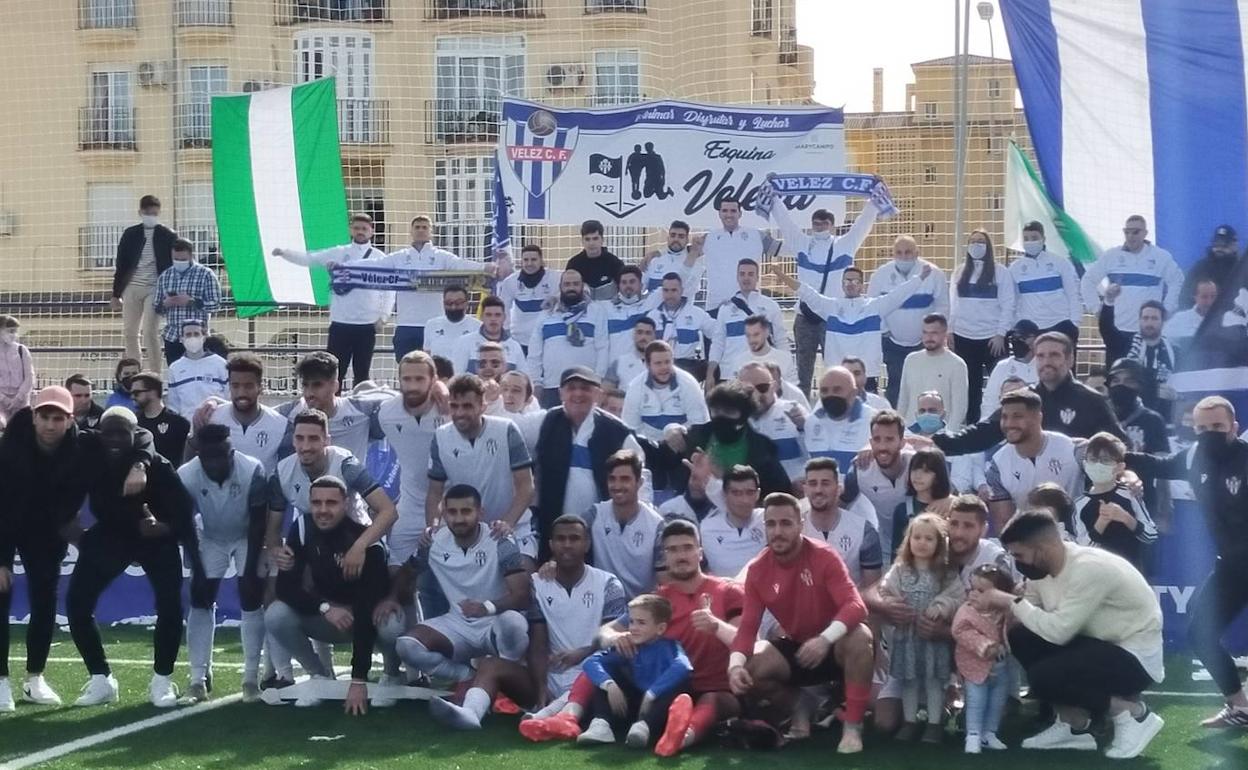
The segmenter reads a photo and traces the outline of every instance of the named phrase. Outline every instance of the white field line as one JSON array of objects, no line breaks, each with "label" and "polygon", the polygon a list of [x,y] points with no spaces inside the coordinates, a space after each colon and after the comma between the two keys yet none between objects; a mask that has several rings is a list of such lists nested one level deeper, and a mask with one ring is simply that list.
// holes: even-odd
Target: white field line
[{"label": "white field line", "polygon": [[[130,659],[108,659],[109,665],[130,666],[152,666],[152,660]],[[210,668],[237,671],[241,671],[244,666],[240,663],[222,663],[214,662]],[[49,658],[48,663],[82,664],[81,658]],[[182,661],[176,661],[175,667],[188,667],[190,662]]]}]

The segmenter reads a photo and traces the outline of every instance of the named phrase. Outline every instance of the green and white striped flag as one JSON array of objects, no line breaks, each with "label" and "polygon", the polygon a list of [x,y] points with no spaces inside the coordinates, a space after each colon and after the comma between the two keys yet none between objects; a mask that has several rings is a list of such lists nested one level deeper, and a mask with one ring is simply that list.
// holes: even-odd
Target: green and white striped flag
[{"label": "green and white striped flag", "polygon": [[1077,222],[1051,200],[1037,171],[1016,143],[1011,139],[1008,147],[1006,180],[1005,229],[1006,240],[1012,249],[1022,251],[1022,227],[1033,219],[1045,227],[1046,250],[1053,254],[1070,258],[1081,274],[1085,265],[1095,262],[1102,250]]},{"label": "green and white striped flag", "polygon": [[213,182],[219,239],[239,317],[254,316],[285,303],[327,305],[329,298],[329,280],[325,269],[301,267],[271,254],[275,247],[311,251],[345,243],[349,240],[346,204],[339,149],[335,80],[329,77],[300,85],[241,95],[212,97]]}]

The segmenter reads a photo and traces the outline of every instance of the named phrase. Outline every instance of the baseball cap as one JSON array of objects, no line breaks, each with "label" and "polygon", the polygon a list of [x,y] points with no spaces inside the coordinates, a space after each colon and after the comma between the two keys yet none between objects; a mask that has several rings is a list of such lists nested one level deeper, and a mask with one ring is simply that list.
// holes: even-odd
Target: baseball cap
[{"label": "baseball cap", "polygon": [[574,366],[563,371],[560,380],[560,387],[572,381],[579,381],[596,386],[601,386],[601,381],[597,374],[591,369],[585,366]]},{"label": "baseball cap", "polygon": [[61,386],[49,386],[40,390],[31,408],[35,411],[45,407],[55,408],[71,416],[73,415],[73,399],[69,391]]},{"label": "baseball cap", "polygon": [[1224,224],[1217,227],[1214,233],[1214,240],[1236,240],[1238,235],[1232,226]]}]

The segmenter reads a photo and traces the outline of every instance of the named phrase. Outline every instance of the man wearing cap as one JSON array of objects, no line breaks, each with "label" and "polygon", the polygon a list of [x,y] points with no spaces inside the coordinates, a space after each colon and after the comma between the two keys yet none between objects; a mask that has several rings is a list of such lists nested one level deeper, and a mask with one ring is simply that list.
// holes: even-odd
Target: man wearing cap
[{"label": "man wearing cap", "polygon": [[1179,307],[1189,308],[1196,304],[1197,291],[1201,282],[1210,281],[1216,287],[1227,288],[1238,262],[1239,250],[1236,229],[1229,225],[1223,224],[1216,228],[1210,245],[1205,256],[1198,260],[1188,269],[1179,300]]},{"label": "man wearing cap", "polygon": [[1033,321],[1026,319],[1019,319],[1005,337],[1011,356],[996,363],[983,390],[980,412],[981,416],[991,415],[1000,406],[1001,387],[1007,380],[1018,378],[1031,385],[1038,383],[1038,376],[1034,360],[1033,342],[1039,334],[1039,328]]},{"label": "man wearing cap", "polygon": [[[24,701],[57,706],[62,701],[43,678],[54,629],[58,583],[72,523],[86,495],[84,469],[100,462],[103,456],[96,433],[77,428],[73,415],[73,398],[64,387],[55,386],[41,389],[31,408],[19,410],[8,424],[0,448],[0,499],[6,502],[0,509],[0,712],[12,709],[13,700],[8,678],[9,624],[15,554],[21,554],[29,599],[30,615],[26,633],[27,677],[22,693]],[[130,458],[137,467],[118,488],[137,494],[147,479],[143,469],[154,457],[150,433],[139,430]]]},{"label": "man wearing cap", "polygon": [[608,499],[606,460],[619,450],[630,449],[642,457],[646,456],[642,445],[627,425],[597,406],[602,382],[592,369],[577,365],[562,372],[559,390],[561,405],[548,410],[540,428],[537,446],[542,449],[534,458],[537,489],[537,515],[533,522],[539,545],[539,563],[548,559],[552,523],[563,514],[579,515],[595,504]]}]

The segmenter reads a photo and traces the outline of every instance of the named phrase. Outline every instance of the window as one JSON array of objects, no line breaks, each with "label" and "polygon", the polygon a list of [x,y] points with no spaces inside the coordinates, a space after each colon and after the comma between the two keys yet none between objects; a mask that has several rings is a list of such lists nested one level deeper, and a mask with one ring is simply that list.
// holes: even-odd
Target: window
[{"label": "window", "polygon": [[[437,228],[434,238],[439,245],[466,258],[478,259],[483,257],[492,232],[493,212],[492,177],[493,173],[493,155],[454,157],[435,161],[435,220]],[[517,234],[513,232],[513,244]]]},{"label": "window", "polygon": [[374,233],[373,244],[375,248],[385,251],[386,245],[387,218],[386,213],[384,189],[373,184],[372,180],[344,179],[349,213],[365,213],[372,217],[374,222]]},{"label": "window", "polygon": [[133,104],[132,72],[127,71],[100,71],[91,73],[89,80],[89,104],[83,111],[80,124],[80,146],[85,149],[135,149],[135,118]]},{"label": "window", "polygon": [[516,35],[503,36],[438,38],[436,44],[436,76],[437,98],[434,111],[435,135],[439,141],[494,141],[498,135],[502,95],[522,96],[524,91],[524,38]]},{"label": "window", "polygon": [[936,229],[935,224],[930,222],[923,224],[922,231],[923,235],[930,236],[934,234]]},{"label": "window", "polygon": [[85,269],[111,269],[114,264],[117,244],[125,228],[134,222],[136,216],[137,198],[129,185],[110,183],[89,183],[87,187],[87,214],[88,224],[80,229],[79,240],[82,265]]},{"label": "window", "polygon": [[1004,196],[999,192],[992,192],[987,195],[986,208],[990,211],[1001,211],[1004,206]]},{"label": "window", "polygon": [[632,49],[597,50],[594,54],[594,77],[593,104],[597,106],[634,103],[641,100],[640,83],[639,51]]},{"label": "window", "polygon": [[542,16],[542,0],[427,0],[426,18],[435,19],[446,19],[473,16],[536,17]]},{"label": "window", "polygon": [[928,102],[923,104],[923,111],[925,119],[935,119],[938,114],[938,107],[936,103]]},{"label": "window", "polygon": [[1001,136],[989,136],[985,138],[985,150],[990,153],[996,154],[1001,152],[1004,148],[1004,138]]},{"label": "window", "polygon": [[178,0],[176,7],[176,18],[178,26],[227,26],[232,23],[231,8],[231,0]]},{"label": "window", "polygon": [[775,10],[775,0],[751,0],[751,34],[755,36],[767,37],[772,36]]},{"label": "window", "polygon": [[385,105],[374,98],[374,42],[371,34],[317,30],[298,34],[294,39],[296,81],[302,83],[332,75],[336,76],[339,117],[340,141],[354,145],[378,142],[384,121]]},{"label": "window", "polygon": [[134,0],[79,0],[79,20],[81,29],[114,29],[133,28],[137,26]]},{"label": "window", "polygon": [[356,22],[384,21],[389,18],[387,0],[278,0],[278,23],[321,21]]},{"label": "window", "polygon": [[646,0],[585,0],[585,13],[590,14],[609,12],[635,12],[642,13],[646,12]]},{"label": "window", "polygon": [[935,184],[937,181],[937,171],[935,165],[927,165],[924,169],[924,182],[927,184]]},{"label": "window", "polygon": [[188,240],[193,244],[196,257],[202,264],[215,268],[221,265],[215,220],[214,195],[212,181],[189,181],[181,184],[178,191],[175,226],[179,236]]},{"label": "window", "polygon": [[988,82],[988,96],[992,99],[997,99],[1001,97],[1002,90],[1001,87],[1001,81],[998,79],[990,79]]},{"label": "window", "polygon": [[182,100],[178,113],[178,139],[182,147],[208,147],[211,142],[211,96],[228,92],[228,70],[225,65],[209,64],[189,64],[186,69]]}]

